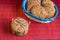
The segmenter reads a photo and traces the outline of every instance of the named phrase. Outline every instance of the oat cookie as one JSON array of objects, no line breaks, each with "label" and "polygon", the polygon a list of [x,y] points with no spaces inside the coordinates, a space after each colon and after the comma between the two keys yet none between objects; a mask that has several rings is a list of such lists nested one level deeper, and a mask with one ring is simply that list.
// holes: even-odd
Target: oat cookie
[{"label": "oat cookie", "polygon": [[40,5],[41,1],[40,3],[40,0],[28,0],[27,5],[27,9],[29,12],[31,8],[35,5]]},{"label": "oat cookie", "polygon": [[41,12],[40,5],[38,6],[33,6],[31,10],[31,13],[34,15],[39,17],[39,16]]},{"label": "oat cookie", "polygon": [[54,16],[55,12],[55,10],[53,2],[50,0],[44,0],[42,3],[43,6],[48,14],[48,16],[46,17],[50,18]]},{"label": "oat cookie", "polygon": [[20,36],[26,35],[28,31],[29,25],[29,24],[31,24],[24,19],[19,17],[15,19],[12,19],[11,27],[12,31],[12,33],[13,33]]},{"label": "oat cookie", "polygon": [[46,17],[50,18],[54,16],[55,14],[55,8],[53,7],[44,7],[46,11],[48,14],[48,16]]},{"label": "oat cookie", "polygon": [[47,18],[48,14],[44,8],[45,7],[41,7],[40,19],[41,18]]},{"label": "oat cookie", "polygon": [[54,7],[54,3],[51,1],[46,1],[48,0],[42,2],[42,4],[43,6],[47,6]]}]

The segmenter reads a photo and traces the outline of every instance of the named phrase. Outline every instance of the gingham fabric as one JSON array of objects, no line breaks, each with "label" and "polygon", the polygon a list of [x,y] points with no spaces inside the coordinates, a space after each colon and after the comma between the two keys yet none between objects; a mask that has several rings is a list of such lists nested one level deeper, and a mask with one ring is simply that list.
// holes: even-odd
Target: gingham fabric
[{"label": "gingham fabric", "polygon": [[[44,23],[39,23],[29,19],[29,18],[26,17],[21,7],[22,0],[0,0],[0,40],[50,40],[48,39],[53,40],[54,39],[55,40],[60,39],[60,0],[53,0],[54,3],[58,6],[59,12],[58,16],[55,20],[50,23],[46,24],[45,23],[43,24]],[[21,17],[27,20],[27,21],[31,21],[31,23],[29,27],[29,31],[28,31],[27,35],[20,37],[22,36],[17,36],[11,33],[11,25],[10,27],[12,18],[16,18],[17,17]]]}]

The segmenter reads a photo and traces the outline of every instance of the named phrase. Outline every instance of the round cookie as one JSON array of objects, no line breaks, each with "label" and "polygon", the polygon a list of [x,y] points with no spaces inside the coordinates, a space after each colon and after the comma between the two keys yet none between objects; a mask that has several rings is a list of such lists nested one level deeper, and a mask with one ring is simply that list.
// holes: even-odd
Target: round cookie
[{"label": "round cookie", "polygon": [[19,17],[17,18],[12,20],[11,26],[12,32],[13,33],[20,36],[26,35],[28,31],[29,25],[30,23],[25,20],[26,19],[20,18]]},{"label": "round cookie", "polygon": [[42,0],[42,5],[45,6],[47,6],[54,7],[54,3],[52,1],[48,0],[44,0],[43,2]]},{"label": "round cookie", "polygon": [[47,18],[50,18],[54,16],[55,14],[55,10],[53,2],[50,0],[44,0],[42,3],[43,6],[48,14]]},{"label": "round cookie", "polygon": [[46,11],[48,14],[48,16],[46,17],[50,18],[54,16],[55,14],[55,8],[53,7],[44,7]]},{"label": "round cookie", "polygon": [[38,6],[33,6],[31,10],[31,13],[34,15],[39,17],[39,16],[41,12],[40,5]]},{"label": "round cookie", "polygon": [[27,5],[27,9],[29,12],[31,8],[35,5],[40,5],[41,4],[40,0],[28,0]]},{"label": "round cookie", "polygon": [[41,9],[40,18],[45,18],[49,15],[48,14],[44,8],[42,6]]}]

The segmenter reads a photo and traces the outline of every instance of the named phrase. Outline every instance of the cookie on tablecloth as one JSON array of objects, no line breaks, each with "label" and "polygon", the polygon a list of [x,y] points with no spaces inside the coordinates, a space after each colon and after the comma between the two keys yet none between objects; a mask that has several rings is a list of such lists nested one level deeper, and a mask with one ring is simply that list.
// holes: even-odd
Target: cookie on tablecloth
[{"label": "cookie on tablecloth", "polygon": [[29,22],[22,18],[19,17],[15,19],[12,19],[11,27],[12,31],[12,33],[16,34],[17,35],[22,36],[27,34],[30,22]]}]

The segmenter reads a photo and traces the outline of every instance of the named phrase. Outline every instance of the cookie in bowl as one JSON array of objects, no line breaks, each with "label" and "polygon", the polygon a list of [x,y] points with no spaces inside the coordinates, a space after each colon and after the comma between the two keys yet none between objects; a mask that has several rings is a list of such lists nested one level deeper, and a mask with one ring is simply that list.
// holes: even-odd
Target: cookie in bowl
[{"label": "cookie in bowl", "polygon": [[41,3],[41,1],[39,0],[27,0],[27,10],[30,11],[33,6],[36,5],[40,5]]},{"label": "cookie in bowl", "polygon": [[[55,3],[53,3],[53,6],[49,6],[48,4],[47,7],[45,7],[46,6],[45,4],[43,5],[42,3],[43,3],[43,0],[39,0],[40,1],[40,4],[39,5],[40,5],[40,7],[37,7],[38,5],[35,5],[33,7],[32,6],[30,10],[27,10],[27,3],[28,3],[28,0],[23,0],[23,2],[22,2],[22,9],[23,9],[25,15],[32,20],[36,21],[36,22],[41,22],[41,23],[49,23],[56,19],[57,16],[58,16],[58,8],[57,5]],[[44,14],[44,16],[41,15]],[[42,7],[42,9],[40,9]],[[42,11],[43,9],[44,11]],[[52,12],[52,10],[54,11]],[[46,15],[46,17],[44,17]],[[48,1],[51,1],[51,0]],[[36,0],[36,1],[38,1]],[[51,4],[49,3],[49,4]],[[47,11],[47,10],[49,10]],[[41,13],[41,12],[43,12]],[[34,14],[36,14],[34,15]],[[38,14],[40,14],[38,15]],[[48,2],[47,2],[48,3]],[[36,3],[35,3],[36,4]],[[35,8],[35,9],[34,8]],[[40,11],[39,11],[40,10]],[[51,11],[51,12],[50,12]],[[36,12],[37,12],[37,13]],[[50,13],[49,12],[50,12]],[[53,13],[53,14],[52,14]],[[49,15],[50,14],[50,15]],[[40,15],[40,16],[39,15]],[[42,17],[41,16],[42,16]]]}]

